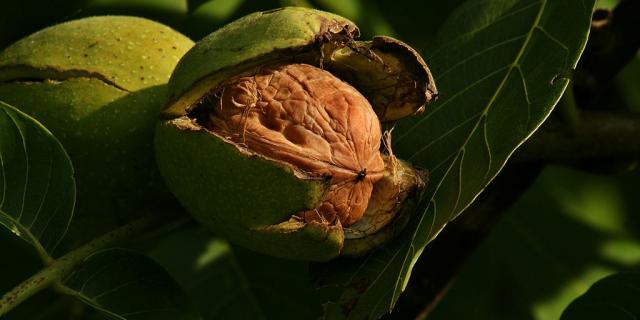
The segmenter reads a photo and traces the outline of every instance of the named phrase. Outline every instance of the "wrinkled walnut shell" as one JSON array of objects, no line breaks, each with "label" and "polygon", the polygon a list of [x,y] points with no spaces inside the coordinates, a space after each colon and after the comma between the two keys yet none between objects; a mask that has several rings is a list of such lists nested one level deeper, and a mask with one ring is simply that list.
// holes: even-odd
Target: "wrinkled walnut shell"
[{"label": "wrinkled walnut shell", "polygon": [[261,69],[257,75],[242,77],[224,85],[219,92],[220,96],[210,115],[209,128],[237,143],[243,144],[249,149],[266,157],[287,162],[300,169],[316,175],[331,177],[331,186],[319,207],[302,213],[306,221],[318,220],[333,223],[338,219],[343,226],[349,226],[359,220],[367,207],[374,183],[381,179],[384,165],[380,152],[381,132],[379,121],[370,104],[356,89],[324,70],[305,64],[283,64]]}]

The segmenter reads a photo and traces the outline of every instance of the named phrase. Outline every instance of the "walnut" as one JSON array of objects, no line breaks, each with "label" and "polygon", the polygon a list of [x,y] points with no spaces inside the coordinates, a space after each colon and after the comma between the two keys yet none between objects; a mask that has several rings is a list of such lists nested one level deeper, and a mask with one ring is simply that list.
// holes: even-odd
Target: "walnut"
[{"label": "walnut", "polygon": [[381,130],[379,120],[366,98],[350,85],[324,70],[307,64],[282,64],[260,68],[255,75],[236,78],[220,87],[218,102],[210,114],[208,128],[253,151],[269,158],[286,162],[311,173],[331,177],[331,186],[318,208],[300,213],[305,221],[324,221],[349,226],[358,221],[366,209],[375,183],[383,177],[384,165],[380,152]]}]

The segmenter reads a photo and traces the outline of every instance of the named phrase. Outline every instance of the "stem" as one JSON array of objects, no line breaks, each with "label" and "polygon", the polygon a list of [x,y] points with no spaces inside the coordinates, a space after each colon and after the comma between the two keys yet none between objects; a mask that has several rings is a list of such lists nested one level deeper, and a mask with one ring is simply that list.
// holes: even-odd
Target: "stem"
[{"label": "stem", "polygon": [[0,318],[24,301],[35,294],[47,288],[51,285],[61,281],[66,277],[87,257],[95,251],[106,248],[135,236],[152,228],[175,222],[177,217],[171,216],[149,216],[132,222],[114,230],[68,253],[60,258],[55,260],[40,271],[18,285],[10,291],[0,297]]},{"label": "stem", "polygon": [[579,124],[580,120],[580,112],[576,104],[575,99],[573,88],[573,84],[570,84],[565,91],[558,105],[559,114],[561,118],[565,121],[567,128],[571,130],[571,133],[575,133],[578,129]]},{"label": "stem", "polygon": [[604,112],[582,111],[580,121],[570,134],[564,124],[556,119],[550,118],[514,155],[513,162],[527,162],[544,161],[548,163],[573,164],[587,161],[616,160],[640,160],[640,114],[616,112]]}]

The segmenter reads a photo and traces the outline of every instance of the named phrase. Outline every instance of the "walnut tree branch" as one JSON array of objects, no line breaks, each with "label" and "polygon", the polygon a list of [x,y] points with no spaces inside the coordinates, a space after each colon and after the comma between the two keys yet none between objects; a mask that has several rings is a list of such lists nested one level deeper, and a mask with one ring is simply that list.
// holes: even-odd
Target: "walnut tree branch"
[{"label": "walnut tree branch", "polygon": [[516,162],[532,162],[542,161],[546,163],[573,165],[590,161],[631,160],[640,160],[640,114],[621,112],[582,111],[579,116],[579,121],[571,131],[567,130],[565,124],[555,117],[548,119],[538,131],[517,151],[511,161]]}]

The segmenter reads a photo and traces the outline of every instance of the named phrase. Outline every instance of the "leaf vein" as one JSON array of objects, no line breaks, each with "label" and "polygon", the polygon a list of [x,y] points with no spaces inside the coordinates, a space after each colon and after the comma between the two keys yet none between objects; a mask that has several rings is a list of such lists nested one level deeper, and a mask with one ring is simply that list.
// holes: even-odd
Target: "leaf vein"
[{"label": "leaf vein", "polygon": [[431,142],[417,150],[413,155],[408,158],[408,160],[412,160],[415,156],[426,151],[432,147],[432,146],[438,142],[451,134],[457,130],[464,127],[466,124],[472,121],[476,118],[481,116],[482,114],[483,113],[478,113],[461,122],[457,125],[448,130],[438,137],[432,140]]},{"label": "leaf vein", "polygon": [[53,160],[50,156],[48,159],[49,159],[47,174],[46,185],[44,190],[44,194],[41,197],[41,198],[37,211],[28,228],[31,229],[38,218],[41,211],[44,203],[47,197],[51,180],[52,171],[53,167],[52,166]]},{"label": "leaf vein", "polygon": [[398,137],[396,139],[397,142],[401,141],[404,138],[411,132],[416,129],[424,122],[429,119],[432,115],[443,109],[443,107],[460,95],[480,84],[486,80],[499,73],[510,68],[510,65],[506,65],[496,70],[477,80],[471,84],[459,91],[455,94],[449,97],[445,100],[436,108],[416,122],[415,124],[406,130]]},{"label": "leaf vein", "polygon": [[501,41],[482,50],[477,52],[454,64],[450,67],[444,71],[439,73],[439,76],[435,80],[436,83],[443,78],[449,73],[454,70],[461,65],[473,59],[488,53],[493,50],[500,48],[500,47],[511,43],[517,41],[526,37],[526,34],[522,34],[522,35]]}]

